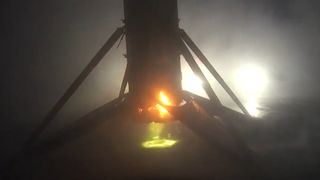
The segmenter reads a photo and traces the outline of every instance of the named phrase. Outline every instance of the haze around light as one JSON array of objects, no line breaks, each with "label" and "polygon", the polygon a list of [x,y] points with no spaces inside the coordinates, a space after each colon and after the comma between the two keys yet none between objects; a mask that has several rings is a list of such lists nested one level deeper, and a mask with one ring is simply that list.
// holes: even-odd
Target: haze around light
[{"label": "haze around light", "polygon": [[[263,94],[267,92],[268,86],[268,82],[269,80],[268,75],[265,69],[257,64],[243,64],[243,65],[235,68],[233,74],[233,78],[231,84],[234,88],[237,96],[241,98],[242,102],[246,108],[249,112],[251,116],[258,117],[262,116],[263,114],[259,109],[260,106],[259,99]],[[208,98],[208,97],[202,87],[203,83],[191,70],[186,67],[186,64],[183,63],[182,68],[183,79],[182,80],[182,85],[183,89],[191,92],[198,95]],[[221,96],[222,99],[226,98],[225,96]],[[207,76],[211,76],[210,74],[206,74]]]}]

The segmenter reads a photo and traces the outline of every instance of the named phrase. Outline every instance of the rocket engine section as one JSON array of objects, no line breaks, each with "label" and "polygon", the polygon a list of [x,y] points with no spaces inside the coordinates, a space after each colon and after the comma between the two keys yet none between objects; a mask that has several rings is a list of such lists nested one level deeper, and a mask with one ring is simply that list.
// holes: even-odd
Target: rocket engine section
[{"label": "rocket engine section", "polygon": [[130,100],[142,107],[146,107],[150,105],[150,99],[155,99],[158,95],[160,91],[164,91],[174,98],[174,101],[180,102],[180,94],[182,89],[181,84],[180,54],[177,41],[179,30],[179,23],[177,5],[177,0],[140,0],[136,1],[130,0],[124,0],[124,17],[127,51],[127,65],[128,80],[130,95]]}]

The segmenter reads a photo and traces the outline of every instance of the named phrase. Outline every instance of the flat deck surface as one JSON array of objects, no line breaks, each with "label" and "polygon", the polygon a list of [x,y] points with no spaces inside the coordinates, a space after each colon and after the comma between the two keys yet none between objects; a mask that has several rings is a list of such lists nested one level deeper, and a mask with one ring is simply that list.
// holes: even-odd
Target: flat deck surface
[{"label": "flat deck surface", "polygon": [[141,140],[146,136],[146,124],[130,121],[130,117],[121,116],[105,123],[90,133],[53,151],[39,157],[35,160],[21,164],[20,173],[16,173],[17,178],[22,177],[29,179],[53,180],[60,179],[165,179],[250,179],[250,171],[240,162],[235,161],[229,158],[227,154],[218,150],[201,139],[179,122],[174,123],[177,136],[178,142],[175,146],[167,149],[145,149],[141,147]]}]

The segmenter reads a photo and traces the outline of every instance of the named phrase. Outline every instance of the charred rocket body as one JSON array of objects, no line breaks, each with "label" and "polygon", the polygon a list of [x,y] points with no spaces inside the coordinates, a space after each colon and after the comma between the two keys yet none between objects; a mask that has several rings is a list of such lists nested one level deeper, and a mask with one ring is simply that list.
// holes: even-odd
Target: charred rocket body
[{"label": "charred rocket body", "polygon": [[[104,134],[103,144],[117,144],[124,137],[130,137],[125,144],[132,144],[130,148],[126,147],[110,150],[104,149],[97,152],[95,145],[83,145],[91,150],[95,148],[95,152],[87,152],[76,157],[78,163],[81,158],[85,162],[92,162],[90,167],[97,170],[78,174],[80,178],[88,179],[103,178],[187,178],[250,179],[263,178],[262,173],[255,162],[254,157],[238,132],[236,126],[250,119],[247,111],[236,96],[201,51],[186,33],[179,26],[178,5],[176,0],[124,0],[124,26],[117,29],[80,74],[54,106],[41,123],[33,132],[19,155],[11,162],[7,177],[11,177],[21,164],[27,164],[32,159],[42,162],[42,169],[33,168],[29,173],[42,174],[36,177],[48,179],[48,174],[64,178],[69,177],[78,177],[74,175],[80,172],[76,168],[80,165],[68,167],[63,171],[57,167],[45,170],[46,161],[42,160],[47,154],[54,153],[55,159],[65,160],[76,147],[66,146],[73,141],[86,137],[93,132],[98,132],[102,124],[116,124],[121,118],[126,130],[119,130],[116,137],[105,129],[101,130]],[[89,113],[57,133],[42,141],[37,141],[40,135],[89,74],[116,42],[125,36],[127,64],[119,95],[116,99]],[[204,89],[210,99],[204,98],[183,90],[181,84],[182,79],[180,62],[182,55],[195,74],[202,80]],[[244,113],[237,112],[222,105],[200,68],[190,50],[192,51],[211,73]],[[164,129],[162,124],[171,123],[179,123],[186,135],[181,135],[179,140],[174,140],[171,136],[176,133],[166,133],[166,137],[162,139],[160,131]],[[129,126],[150,128],[152,138],[142,143],[137,142],[143,140],[137,135],[129,135]],[[91,161],[87,154],[94,154],[99,157]],[[103,161],[103,171],[98,165],[97,159]],[[68,147],[70,152],[64,153],[62,149]],[[133,162],[129,161],[133,157],[139,157]],[[118,131],[114,126],[112,132]],[[114,159],[105,156],[119,157]],[[135,128],[142,132],[143,128]],[[139,140],[132,140],[135,136]],[[52,173],[56,170],[61,173]],[[202,147],[193,148],[198,145]]]}]

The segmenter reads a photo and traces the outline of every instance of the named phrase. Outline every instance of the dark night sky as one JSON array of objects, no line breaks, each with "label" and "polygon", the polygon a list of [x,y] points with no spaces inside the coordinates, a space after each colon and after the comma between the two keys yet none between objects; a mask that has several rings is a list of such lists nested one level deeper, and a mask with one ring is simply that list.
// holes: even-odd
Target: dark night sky
[{"label": "dark night sky", "polygon": [[[12,0],[1,5],[1,104],[0,141],[3,153],[0,157],[0,161],[19,147],[31,129],[41,119],[96,52],[116,28],[122,25],[122,0],[65,0],[61,1],[37,0],[22,1]],[[271,111],[290,113],[292,105],[303,114],[317,114],[316,110],[320,101],[320,60],[320,14],[318,1],[290,0],[210,0],[179,0],[179,8],[180,24],[195,41],[230,85],[244,99],[234,79],[233,72],[244,64],[257,64],[267,72],[268,78],[268,85],[263,93],[259,97],[259,103],[263,106],[271,105]],[[119,49],[113,48],[86,81],[60,114],[55,123],[50,126],[51,130],[62,126],[74,119],[110,100],[117,95],[124,70],[125,60],[122,56],[125,52],[125,47],[123,42]],[[224,95],[218,90],[223,99]]]}]

